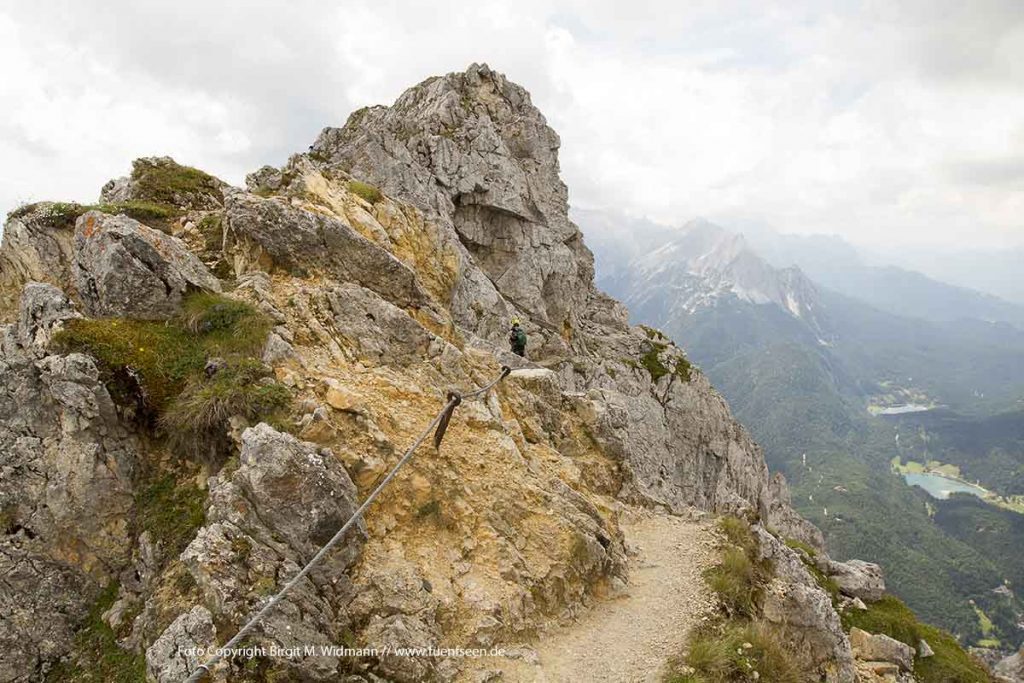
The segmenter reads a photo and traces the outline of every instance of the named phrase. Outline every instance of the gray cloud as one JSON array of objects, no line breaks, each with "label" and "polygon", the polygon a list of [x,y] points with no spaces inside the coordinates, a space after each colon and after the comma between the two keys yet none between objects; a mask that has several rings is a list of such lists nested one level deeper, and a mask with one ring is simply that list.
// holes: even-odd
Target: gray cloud
[{"label": "gray cloud", "polygon": [[150,3],[86,0],[27,4],[0,0],[0,57],[6,72],[0,83],[0,211],[27,197],[91,200],[107,178],[126,172],[133,157],[165,153],[239,183],[247,171],[305,148],[323,126],[340,124],[359,105],[391,102],[404,88],[429,76],[485,61],[527,87],[563,140],[562,165],[574,205],[617,209],[677,223],[698,214],[721,220],[755,218],[792,231],[832,231],[861,242],[1024,243],[1024,191],[1015,183],[1024,151],[1024,26],[1018,0],[863,2],[696,0],[683,5],[665,0],[540,2],[378,2],[250,1]]},{"label": "gray cloud", "polygon": [[949,174],[957,183],[1005,188],[1011,192],[1015,185],[1018,190],[1024,189],[1024,156],[1015,158],[995,159],[976,161],[963,161],[950,163],[947,167]]}]

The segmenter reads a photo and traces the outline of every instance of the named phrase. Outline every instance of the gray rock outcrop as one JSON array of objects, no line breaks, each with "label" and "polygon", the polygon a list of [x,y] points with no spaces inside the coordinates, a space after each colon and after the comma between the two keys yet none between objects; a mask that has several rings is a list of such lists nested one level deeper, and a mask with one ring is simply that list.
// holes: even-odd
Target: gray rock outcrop
[{"label": "gray rock outcrop", "polygon": [[8,317],[17,310],[22,287],[31,282],[46,282],[70,292],[74,229],[73,223],[55,215],[56,205],[50,202],[42,202],[11,213],[4,227],[2,244],[0,248],[0,315]]},{"label": "gray rock outcrop", "polygon": [[406,307],[424,303],[426,298],[420,289],[413,271],[390,253],[361,235],[345,222],[336,218],[292,207],[282,201],[262,198],[247,193],[233,192],[226,198],[226,219],[228,228],[237,235],[250,239],[265,251],[276,265],[286,270],[297,271],[314,268],[324,270],[340,281],[358,283],[376,292],[399,306]]},{"label": "gray rock outcrop", "polygon": [[230,187],[222,181],[201,171],[181,165],[169,157],[147,157],[133,160],[132,173],[128,176],[111,180],[101,188],[100,201],[106,203],[139,202],[154,203],[189,210],[214,210],[223,205],[223,192]]},{"label": "gray rock outcrop", "polygon": [[882,598],[885,593],[885,583],[881,567],[876,564],[855,559],[846,562],[828,561],[826,572],[838,585],[840,589],[844,594],[870,602],[874,602]]},{"label": "gray rock outcrop", "polygon": [[[304,174],[310,162],[327,173],[342,173],[372,183],[389,195],[417,205],[438,228],[439,254],[450,247],[460,262],[447,304],[455,323],[500,346],[511,310],[526,316],[531,359],[540,359],[557,372],[565,392],[579,395],[575,403],[602,446],[620,458],[626,471],[624,497],[682,509],[689,505],[720,511],[755,510],[787,534],[820,545],[820,534],[793,512],[780,484],[771,489],[760,449],[733,418],[727,406],[699,372],[675,372],[686,359],[665,339],[628,326],[625,310],[593,287],[593,258],[567,213],[567,191],[559,176],[557,153],[560,141],[523,89],[485,66],[473,65],[466,72],[430,79],[408,90],[390,107],[372,107],[355,112],[343,128],[326,128],[303,158],[294,160],[277,177],[265,170],[252,181],[281,183],[283,178]],[[480,306],[498,296],[501,304]]]},{"label": "gray rock outcrop", "polygon": [[[559,330],[567,321],[581,319],[593,286],[593,257],[583,244],[580,230],[568,220],[567,189],[560,177],[557,155],[560,141],[523,89],[487,67],[474,65],[465,72],[430,79],[405,92],[391,107],[368,107],[353,114],[344,128],[326,128],[312,146],[311,156],[325,159],[386,192],[420,207],[452,227],[478,267],[482,269],[503,297],[535,318]],[[470,291],[452,301],[454,309],[473,305]]]},{"label": "gray rock outcrop", "polygon": [[204,652],[214,640],[215,630],[211,613],[202,606],[195,606],[189,611],[180,615],[172,623],[146,651],[147,675],[158,683],[177,683],[186,679],[205,659],[199,656],[199,652]]},{"label": "gray rock outcrop", "polygon": [[[180,556],[216,617],[240,624],[271,594],[298,572],[350,517],[357,507],[355,487],[338,458],[332,453],[261,424],[245,430],[241,436],[240,463],[237,470],[211,481],[206,524]],[[352,586],[347,573],[358,556],[366,528],[360,523],[313,572],[290,592],[289,599],[268,615],[258,630],[266,641],[282,647],[336,645],[350,624],[343,607],[352,599]],[[293,669],[304,680],[332,680],[337,676],[338,658],[317,656],[274,662]],[[164,668],[165,649],[152,650],[146,653],[150,668]],[[178,642],[174,624],[158,640]]]},{"label": "gray rock outcrop", "polygon": [[97,211],[89,211],[78,219],[75,229],[73,274],[76,286],[86,312],[95,316],[119,316],[143,319],[158,319],[167,318],[178,312],[184,294],[194,290],[221,291],[219,282],[199,259],[179,240],[124,216],[110,216]]},{"label": "gray rock outcrop", "polygon": [[1008,683],[1024,683],[1024,645],[1018,652],[999,661],[995,666],[993,671],[998,680]]},{"label": "gray rock outcrop", "polygon": [[769,562],[773,570],[773,576],[766,590],[762,607],[764,620],[782,627],[794,651],[803,654],[818,670],[824,680],[834,683],[853,683],[856,676],[850,642],[843,630],[840,618],[832,605],[830,597],[817,583],[808,571],[797,552],[782,543],[760,525],[753,527],[758,543],[759,559]]},{"label": "gray rock outcrop", "polygon": [[850,632],[849,638],[853,654],[859,659],[867,661],[880,661],[894,663],[902,670],[908,672],[913,670],[914,650],[908,645],[883,634],[872,634],[855,627]]},{"label": "gray rock outcrop", "polygon": [[75,630],[101,588],[130,557],[131,543],[126,524],[133,504],[130,478],[139,454],[137,440],[120,424],[114,404],[91,357],[80,354],[50,355],[44,346],[60,322],[78,315],[62,292],[49,284],[28,284],[22,297],[18,323],[0,328],[0,520],[3,528],[0,541],[0,657],[0,680],[22,680],[62,656],[71,646]]}]

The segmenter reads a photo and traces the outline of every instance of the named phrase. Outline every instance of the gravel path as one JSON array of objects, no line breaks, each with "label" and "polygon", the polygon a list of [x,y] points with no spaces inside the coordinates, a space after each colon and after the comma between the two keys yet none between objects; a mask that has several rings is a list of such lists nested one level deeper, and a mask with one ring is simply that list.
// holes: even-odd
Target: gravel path
[{"label": "gravel path", "polygon": [[688,633],[711,606],[711,600],[702,580],[702,571],[715,561],[714,539],[708,523],[698,523],[667,515],[640,512],[622,525],[628,544],[637,551],[631,562],[630,581],[626,595],[598,604],[575,623],[550,631],[534,646],[538,656],[533,664],[520,660],[504,660],[491,670],[500,670],[504,676],[495,680],[511,681],[625,683],[661,681],[667,659],[681,653]]}]

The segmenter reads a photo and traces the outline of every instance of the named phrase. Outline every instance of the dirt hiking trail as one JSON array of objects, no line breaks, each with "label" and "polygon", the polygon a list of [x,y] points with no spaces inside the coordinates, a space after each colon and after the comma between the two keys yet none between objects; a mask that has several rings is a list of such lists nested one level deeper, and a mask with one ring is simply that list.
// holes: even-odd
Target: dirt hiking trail
[{"label": "dirt hiking trail", "polygon": [[713,602],[703,582],[702,571],[714,563],[717,556],[713,524],[645,511],[630,511],[624,516],[621,526],[632,552],[629,583],[624,594],[598,603],[573,623],[552,629],[530,646],[537,652],[515,658],[489,659],[471,668],[460,681],[534,681],[546,683],[644,683],[661,681],[668,659],[681,653],[688,633],[712,607]]}]

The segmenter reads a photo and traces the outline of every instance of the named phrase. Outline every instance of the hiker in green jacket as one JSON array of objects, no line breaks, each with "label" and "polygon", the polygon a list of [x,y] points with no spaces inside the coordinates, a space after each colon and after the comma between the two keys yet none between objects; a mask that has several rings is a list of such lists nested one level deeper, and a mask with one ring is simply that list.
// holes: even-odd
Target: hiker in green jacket
[{"label": "hiker in green jacket", "polygon": [[521,327],[519,317],[512,318],[512,326],[509,338],[512,352],[522,357],[525,357],[525,351],[527,340],[526,332]]}]

